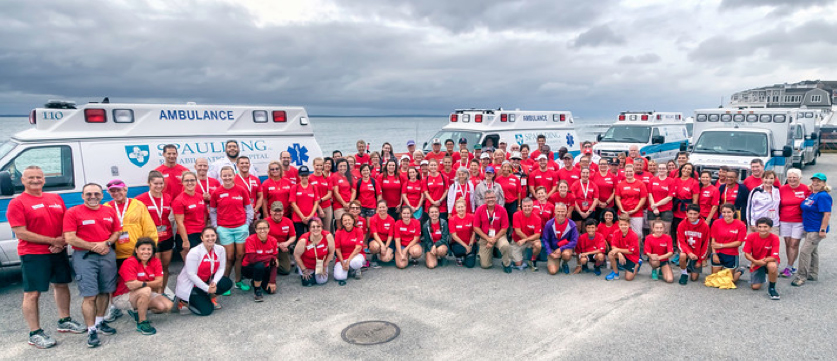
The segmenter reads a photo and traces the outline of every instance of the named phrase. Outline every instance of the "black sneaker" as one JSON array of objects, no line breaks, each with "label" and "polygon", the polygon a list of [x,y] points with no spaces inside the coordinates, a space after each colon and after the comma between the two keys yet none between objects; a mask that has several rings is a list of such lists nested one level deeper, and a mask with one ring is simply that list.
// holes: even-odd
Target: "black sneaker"
[{"label": "black sneaker", "polygon": [[260,287],[256,287],[254,293],[255,293],[254,297],[254,301],[257,302],[263,302],[263,295],[262,288]]},{"label": "black sneaker", "polygon": [[512,269],[511,264],[507,266],[504,266],[504,272],[508,274],[512,273]]},{"label": "black sneaker", "polygon": [[98,333],[94,331],[89,331],[88,334],[87,346],[90,348],[94,348],[99,346],[100,345],[100,341],[98,335]]},{"label": "black sneaker", "polygon": [[769,288],[768,290],[768,294],[771,300],[780,300],[780,297],[778,293],[775,289],[776,288]]},{"label": "black sneaker", "polygon": [[103,321],[98,325],[96,327],[99,333],[101,333],[105,335],[111,335],[116,334],[117,330],[109,326],[107,322]]},{"label": "black sneaker", "polygon": [[679,280],[679,284],[684,285],[686,285],[688,281],[688,275],[686,274],[681,274],[681,276]]}]

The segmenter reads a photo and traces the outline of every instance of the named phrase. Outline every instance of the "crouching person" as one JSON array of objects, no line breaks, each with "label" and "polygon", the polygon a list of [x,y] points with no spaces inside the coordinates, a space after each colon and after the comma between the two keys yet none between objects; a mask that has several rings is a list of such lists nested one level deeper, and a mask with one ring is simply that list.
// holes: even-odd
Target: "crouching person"
[{"label": "crouching person", "polygon": [[766,275],[769,282],[768,291],[769,297],[774,300],[779,300],[780,298],[775,288],[778,275],[778,265],[780,261],[779,251],[780,243],[778,236],[771,233],[773,223],[771,219],[763,216],[756,221],[757,232],[749,234],[746,238],[743,250],[747,259],[751,262],[750,269],[750,282],[752,290],[759,290],[765,282]]},{"label": "crouching person", "polygon": [[641,263],[639,256],[639,240],[637,235],[631,228],[631,217],[627,214],[623,214],[619,216],[619,230],[612,234],[611,247],[608,257],[613,270],[605,279],[609,281],[619,279],[619,266],[621,265],[625,271],[625,281],[632,281],[640,269]]},{"label": "crouching person", "polygon": [[174,304],[165,296],[151,290],[162,289],[163,283],[163,274],[161,261],[155,256],[156,246],[153,238],[143,237],[138,239],[135,245],[133,256],[126,259],[119,270],[119,281],[114,296],[113,303],[117,308],[125,310],[134,317],[137,324],[136,330],[144,335],[152,335],[156,333],[156,329],[151,325],[147,318],[148,310],[157,314],[169,312]]}]

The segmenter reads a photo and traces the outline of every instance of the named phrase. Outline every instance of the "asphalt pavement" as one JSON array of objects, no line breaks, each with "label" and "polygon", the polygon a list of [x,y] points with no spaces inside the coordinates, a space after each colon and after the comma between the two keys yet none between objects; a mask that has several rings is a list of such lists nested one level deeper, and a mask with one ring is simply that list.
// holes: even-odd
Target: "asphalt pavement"
[{"label": "asphalt pavement", "polygon": [[[85,335],[60,334],[55,331],[56,313],[52,292],[41,296],[41,326],[60,343],[52,349],[39,350],[27,345],[27,328],[21,313],[22,288],[18,270],[0,269],[0,359],[61,358],[123,359],[127,358],[234,359],[298,359],[303,360],[358,359],[375,360],[390,359],[578,359],[587,358],[610,359],[837,359],[837,351],[832,337],[837,331],[835,303],[837,249],[832,231],[819,248],[821,262],[819,280],[798,288],[790,286],[790,279],[780,278],[777,287],[781,301],[769,300],[766,290],[750,291],[745,274],[735,290],[720,290],[704,286],[702,280],[684,286],[650,280],[650,268],[644,265],[635,281],[608,281],[590,274],[548,276],[544,263],[536,274],[528,270],[504,274],[496,259],[494,269],[467,269],[450,265],[431,271],[422,264],[401,271],[390,265],[364,272],[362,280],[349,280],[345,287],[333,281],[324,286],[303,289],[297,276],[279,277],[279,294],[265,296],[265,303],[253,303],[252,292],[233,291],[233,296],[218,298],[224,308],[207,317],[174,314],[152,315],[150,319],[159,332],[153,336],[140,335],[127,314],[111,325],[119,331],[115,336],[101,336],[104,344],[96,349],[87,349]],[[342,340],[340,331],[353,323],[372,320],[388,321],[398,325],[401,334],[391,342],[368,346],[351,345]],[[815,172],[836,175],[837,155],[827,154],[803,171],[805,179]],[[81,321],[81,300],[73,283],[72,317]],[[174,264],[173,273],[179,271],[180,264]]]}]

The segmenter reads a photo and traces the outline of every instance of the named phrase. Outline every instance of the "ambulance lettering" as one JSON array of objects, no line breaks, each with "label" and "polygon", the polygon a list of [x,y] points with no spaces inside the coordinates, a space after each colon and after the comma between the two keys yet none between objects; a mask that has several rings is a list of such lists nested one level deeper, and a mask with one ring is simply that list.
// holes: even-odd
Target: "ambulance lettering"
[{"label": "ambulance lettering", "polygon": [[166,109],[160,111],[160,120],[223,120],[234,121],[235,119],[234,112],[226,110],[206,110],[202,111],[198,110],[164,110]]}]

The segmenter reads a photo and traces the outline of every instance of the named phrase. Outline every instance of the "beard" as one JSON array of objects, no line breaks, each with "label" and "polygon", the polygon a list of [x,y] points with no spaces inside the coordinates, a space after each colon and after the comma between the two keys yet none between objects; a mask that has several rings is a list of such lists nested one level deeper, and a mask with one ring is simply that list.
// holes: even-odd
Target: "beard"
[{"label": "beard", "polygon": [[229,149],[226,153],[229,158],[237,158],[239,154],[239,151],[229,151]]}]

